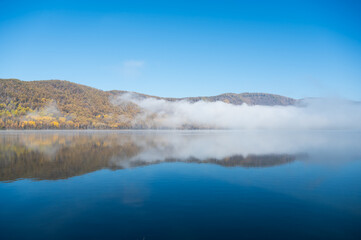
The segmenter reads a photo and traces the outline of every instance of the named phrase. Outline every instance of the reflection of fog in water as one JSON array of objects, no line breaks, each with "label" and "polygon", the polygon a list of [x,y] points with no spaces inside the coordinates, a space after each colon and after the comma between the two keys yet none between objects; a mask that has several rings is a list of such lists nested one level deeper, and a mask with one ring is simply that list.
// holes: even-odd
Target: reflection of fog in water
[{"label": "reflection of fog in water", "polygon": [[104,168],[117,169],[141,166],[165,162],[177,162],[208,163],[231,167],[237,166],[246,167],[269,167],[288,163],[306,158],[308,162],[335,163],[342,161],[352,160],[361,157],[361,134],[353,132],[322,131],[316,132],[287,132],[257,131],[74,131],[28,131],[11,131],[0,133],[0,180],[4,181],[22,178],[49,179],[59,179],[84,174]]}]

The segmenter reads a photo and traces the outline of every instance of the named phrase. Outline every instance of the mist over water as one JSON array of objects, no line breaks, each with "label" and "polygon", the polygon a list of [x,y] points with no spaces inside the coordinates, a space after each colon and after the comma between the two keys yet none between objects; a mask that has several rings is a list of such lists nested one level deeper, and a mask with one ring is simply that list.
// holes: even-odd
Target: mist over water
[{"label": "mist over water", "polygon": [[137,105],[142,109],[142,113],[138,114],[132,122],[133,127],[144,123],[150,128],[162,128],[177,129],[186,127],[226,129],[291,129],[296,130],[319,129],[344,129],[361,130],[361,105],[360,103],[339,99],[307,99],[300,101],[297,105],[287,106],[264,106],[258,105],[250,106],[246,104],[238,105],[234,105],[223,102],[212,102],[200,101],[192,103],[185,100],[179,101],[167,101],[162,99],[150,98],[140,98],[133,94],[122,94],[112,101],[115,104],[119,105],[131,102]]}]

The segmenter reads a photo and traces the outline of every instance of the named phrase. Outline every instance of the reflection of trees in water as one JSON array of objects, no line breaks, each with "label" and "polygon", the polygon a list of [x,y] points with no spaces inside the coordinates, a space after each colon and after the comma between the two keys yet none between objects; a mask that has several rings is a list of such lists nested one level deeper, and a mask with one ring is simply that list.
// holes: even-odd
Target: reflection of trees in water
[{"label": "reflection of trees in water", "polygon": [[190,157],[186,158],[168,157],[150,161],[147,159],[140,159],[136,156],[145,151],[151,149],[157,149],[157,151],[167,151],[169,156],[177,147],[167,144],[166,138],[157,138],[153,136],[146,136],[130,134],[59,134],[49,133],[47,134],[10,134],[1,136],[0,141],[0,181],[10,181],[22,178],[29,178],[38,180],[49,179],[47,180],[63,179],[84,174],[106,168],[115,170],[125,168],[143,166],[165,162],[209,163],[229,167],[241,166],[242,167],[268,167],[288,163],[295,160],[297,156],[285,154],[257,155],[250,155],[244,158],[241,154],[218,159],[214,158],[208,158],[202,159]]},{"label": "reflection of trees in water", "polygon": [[[74,136],[59,135],[55,136],[30,136],[26,135],[21,139],[12,139],[10,135],[8,139],[2,138],[2,143],[0,147],[0,181],[13,180],[20,178],[49,179],[60,179],[67,178],[95,171],[103,168],[116,169],[109,164],[109,159],[115,155],[125,158],[133,156],[139,152],[138,147],[133,142],[126,138],[122,138],[121,144],[115,143],[116,139],[112,138],[82,135]],[[55,152],[46,150],[45,146],[48,148],[58,149]]]}]

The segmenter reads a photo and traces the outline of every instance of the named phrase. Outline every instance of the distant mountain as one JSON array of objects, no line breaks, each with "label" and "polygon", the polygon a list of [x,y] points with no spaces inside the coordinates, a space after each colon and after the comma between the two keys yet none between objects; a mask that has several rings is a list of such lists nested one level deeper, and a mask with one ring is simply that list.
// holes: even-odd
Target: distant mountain
[{"label": "distant mountain", "polygon": [[[214,102],[219,101],[236,105],[248,104],[249,105],[259,105],[272,106],[279,105],[283,106],[292,105],[296,104],[297,100],[292,98],[282,96],[273,94],[261,93],[239,93],[241,94],[233,93],[226,93],[219,95],[215,96],[201,97],[195,97],[173,98],[168,98],[153,96],[137,93],[131,93],[136,96],[140,99],[151,98],[161,99],[174,102],[177,101],[187,101],[192,103],[200,101]],[[113,90],[114,91],[109,91],[110,94],[115,95],[124,94],[130,92]]]},{"label": "distant mountain", "polygon": [[[123,91],[105,91],[67,81],[56,80],[36,81],[23,81],[16,79],[0,79],[0,129],[55,129],[59,128],[64,129],[116,129],[139,128],[148,128],[149,126],[140,122],[135,125],[133,120],[144,110],[136,104],[129,102],[122,104],[114,104],[112,100],[131,92]],[[171,102],[182,101],[193,103],[200,101],[213,102],[220,101],[231,104],[238,105],[244,104],[253,105],[265,105],[270,106],[279,105],[284,106],[296,104],[297,100],[290,98],[272,94],[260,93],[227,93],[215,96],[207,97],[165,98],[137,93],[130,93],[138,99],[160,99]]]}]

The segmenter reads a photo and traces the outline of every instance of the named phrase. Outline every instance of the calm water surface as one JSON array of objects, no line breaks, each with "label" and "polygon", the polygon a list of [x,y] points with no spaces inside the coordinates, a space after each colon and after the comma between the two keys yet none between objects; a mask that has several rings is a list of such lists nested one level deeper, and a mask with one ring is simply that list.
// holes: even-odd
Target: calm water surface
[{"label": "calm water surface", "polygon": [[219,131],[79,131],[2,131],[0,135],[0,239],[302,239],[361,239],[361,132],[324,131],[300,132]]}]

